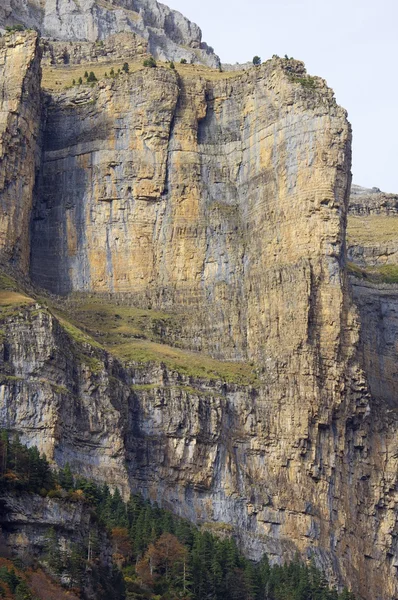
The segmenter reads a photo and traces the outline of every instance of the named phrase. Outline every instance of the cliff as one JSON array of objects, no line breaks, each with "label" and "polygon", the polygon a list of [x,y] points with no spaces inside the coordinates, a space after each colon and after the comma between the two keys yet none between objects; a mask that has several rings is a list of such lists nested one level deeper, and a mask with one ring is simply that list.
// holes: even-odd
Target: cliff
[{"label": "cliff", "polygon": [[188,62],[201,63],[217,68],[220,62],[214,51],[203,42],[201,30],[196,24],[192,23],[181,14],[154,0],[112,0],[108,1],[98,0],[56,0],[5,0],[0,8],[0,28],[19,24],[38,30],[43,37],[59,40],[100,42],[113,34],[130,31],[146,41],[150,53],[160,60],[176,60],[184,59]]},{"label": "cliff", "polygon": [[348,256],[353,294],[361,315],[361,350],[372,393],[385,402],[393,409],[396,407],[398,383],[397,352],[398,318],[398,196],[393,194],[385,194],[376,188],[370,189],[353,186],[350,203],[347,234],[348,238]]},{"label": "cliff", "polygon": [[[116,35],[105,57],[86,41],[69,48],[70,63],[59,61],[59,46],[48,48],[43,68],[41,163],[33,195],[30,254],[32,285],[20,286],[3,277],[0,296],[2,340],[0,402],[1,425],[20,433],[24,442],[34,443],[59,465],[68,461],[75,471],[119,487],[126,496],[133,489],[199,524],[229,526],[249,556],[257,559],[265,550],[274,561],[313,556],[332,582],[349,584],[365,600],[393,600],[397,595],[396,570],[398,563],[396,510],[397,462],[396,386],[389,386],[387,396],[378,392],[386,371],[379,369],[365,347],[381,330],[377,315],[373,331],[367,328],[363,308],[349,280],[345,262],[350,179],[351,132],[346,116],[323,80],[309,76],[299,61],[276,59],[244,72],[221,72],[194,65],[142,67],[143,45],[134,56],[135,38],[130,38],[129,73],[108,77],[123,64]],[[77,79],[95,67],[98,83],[76,85]],[[392,333],[389,349],[394,361],[396,336]],[[12,164],[20,170],[17,151]],[[36,105],[33,95],[24,109]],[[27,32],[25,45],[35,36]]]},{"label": "cliff", "polygon": [[0,260],[9,261],[25,273],[29,270],[30,252],[30,225],[33,191],[40,159],[39,138],[41,125],[40,78],[40,54],[36,33],[24,33],[0,38],[0,82],[1,87],[0,102],[0,206],[1,210],[0,231]]}]

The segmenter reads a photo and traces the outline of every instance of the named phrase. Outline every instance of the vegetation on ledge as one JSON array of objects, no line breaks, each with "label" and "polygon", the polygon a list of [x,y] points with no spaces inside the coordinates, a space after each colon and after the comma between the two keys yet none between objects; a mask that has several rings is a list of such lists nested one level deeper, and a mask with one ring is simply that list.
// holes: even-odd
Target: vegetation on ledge
[{"label": "vegetation on ledge", "polygon": [[[169,314],[164,312],[113,303],[100,297],[85,297],[77,294],[65,305],[56,307],[53,311],[63,327],[76,342],[86,342],[95,347],[102,347],[122,361],[126,362],[163,364],[168,368],[188,377],[211,380],[216,380],[245,385],[256,385],[258,380],[253,366],[246,362],[237,362],[216,360],[205,354],[175,347],[165,342],[167,340],[177,339],[181,320],[184,316]],[[73,323],[70,315],[73,315]]]},{"label": "vegetation on ledge", "polygon": [[360,267],[353,263],[349,262],[347,265],[348,272],[355,277],[364,280],[375,283],[398,284],[398,265],[384,265],[376,267]]}]

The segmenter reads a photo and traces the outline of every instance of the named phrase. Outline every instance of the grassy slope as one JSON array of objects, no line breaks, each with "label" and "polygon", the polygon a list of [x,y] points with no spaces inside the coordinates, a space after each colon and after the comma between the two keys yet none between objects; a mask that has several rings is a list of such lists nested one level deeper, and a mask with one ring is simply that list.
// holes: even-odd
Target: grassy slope
[{"label": "grassy slope", "polygon": [[252,366],[245,362],[227,362],[216,360],[204,354],[180,349],[160,342],[163,329],[168,328],[178,329],[178,317],[167,313],[128,306],[119,305],[95,296],[74,295],[67,303],[68,308],[56,309],[56,315],[61,318],[61,324],[65,325],[66,320],[71,328],[71,319],[69,315],[73,315],[72,326],[75,330],[68,329],[71,334],[93,338],[96,344],[100,345],[123,361],[143,363],[153,362],[165,364],[169,368],[188,376],[210,379],[220,379],[231,383],[254,384],[257,380]]},{"label": "grassy slope", "polygon": [[[87,63],[76,65],[43,66],[42,87],[49,91],[61,91],[73,86],[76,90],[87,88],[90,84],[83,83],[81,86],[73,85],[73,80],[78,81],[80,77],[85,81],[83,73],[93,71],[98,80],[107,81],[113,81],[109,74],[112,67],[116,73],[122,68],[124,61],[110,61],[106,62]],[[200,77],[212,81],[233,78],[241,76],[243,72],[223,72],[200,65],[183,64],[175,63],[176,70],[180,76],[184,78]],[[145,69],[142,61],[136,62],[129,59],[129,73],[133,73]],[[169,68],[167,63],[158,62],[159,67]],[[119,77],[127,77],[123,72]],[[104,77],[107,73],[108,78]]]},{"label": "grassy slope", "polygon": [[369,267],[363,268],[353,263],[348,263],[348,270],[350,274],[358,278],[374,283],[398,284],[398,265],[384,265],[376,267]]},{"label": "grassy slope", "polygon": [[[398,244],[398,217],[381,215],[371,215],[369,216],[351,216],[348,218],[347,231],[347,238],[348,246],[376,247],[381,244]],[[353,263],[348,263],[348,270],[350,274],[358,278],[376,283],[398,284],[398,265],[394,264],[389,264],[378,266],[372,266],[360,267]]]},{"label": "grassy slope", "polygon": [[349,245],[376,245],[382,243],[394,242],[398,240],[398,217],[378,215],[372,215],[370,216],[349,216],[347,226],[347,237]]},{"label": "grassy slope", "polygon": [[[113,303],[100,297],[75,294],[65,303],[57,303],[46,298],[45,303],[71,338],[78,344],[87,344],[94,348],[104,348],[123,362],[150,363],[164,364],[169,368],[187,376],[212,380],[221,380],[231,383],[251,385],[257,384],[257,378],[252,366],[245,362],[227,362],[216,360],[204,354],[184,350],[161,343],[162,331],[168,327],[178,330],[178,317],[164,312],[148,310]],[[17,283],[6,275],[0,274],[0,322],[19,313],[22,308],[37,302],[21,292]],[[86,362],[90,359],[94,369],[98,367],[94,358],[84,356]]]}]

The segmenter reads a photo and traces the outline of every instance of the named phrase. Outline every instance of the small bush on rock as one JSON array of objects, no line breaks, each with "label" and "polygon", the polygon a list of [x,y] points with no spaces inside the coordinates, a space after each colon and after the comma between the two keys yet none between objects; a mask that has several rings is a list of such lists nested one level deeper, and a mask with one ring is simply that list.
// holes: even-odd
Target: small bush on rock
[{"label": "small bush on rock", "polygon": [[154,58],[152,56],[147,59],[144,60],[143,65],[145,67],[149,67],[154,68],[158,65],[157,64]]}]

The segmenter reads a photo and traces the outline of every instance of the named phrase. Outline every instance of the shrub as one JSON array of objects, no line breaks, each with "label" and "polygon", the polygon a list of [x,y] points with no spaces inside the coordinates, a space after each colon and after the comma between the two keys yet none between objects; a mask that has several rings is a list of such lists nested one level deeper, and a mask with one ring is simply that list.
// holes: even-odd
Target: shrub
[{"label": "shrub", "polygon": [[261,64],[261,58],[257,55],[253,57],[253,65],[257,66]]},{"label": "shrub", "polygon": [[89,78],[87,77],[89,76],[87,71],[85,71],[84,76],[85,78]]},{"label": "shrub", "polygon": [[73,86],[77,84],[76,83],[75,79],[73,79],[72,84]]},{"label": "shrub", "polygon": [[175,65],[173,61],[171,61],[169,65],[170,69],[174,70],[175,69]]},{"label": "shrub", "polygon": [[88,82],[92,82],[93,83],[97,81],[97,79],[93,71],[91,71],[88,76],[87,79]]},{"label": "shrub", "polygon": [[152,56],[145,60],[144,59],[143,66],[145,67],[149,67],[154,68],[158,65],[157,64],[154,58]]},{"label": "shrub", "polygon": [[125,73],[129,73],[129,65],[126,61],[123,65],[122,69]]},{"label": "shrub", "polygon": [[83,82],[82,77],[79,77],[78,82],[78,83],[80,86]]},{"label": "shrub", "polygon": [[25,29],[27,28],[20,24],[16,24],[18,25],[8,26],[6,26],[5,29],[7,33],[22,31],[27,30]]},{"label": "shrub", "polygon": [[187,59],[183,58],[181,58],[180,63],[183,64],[187,64]]}]

